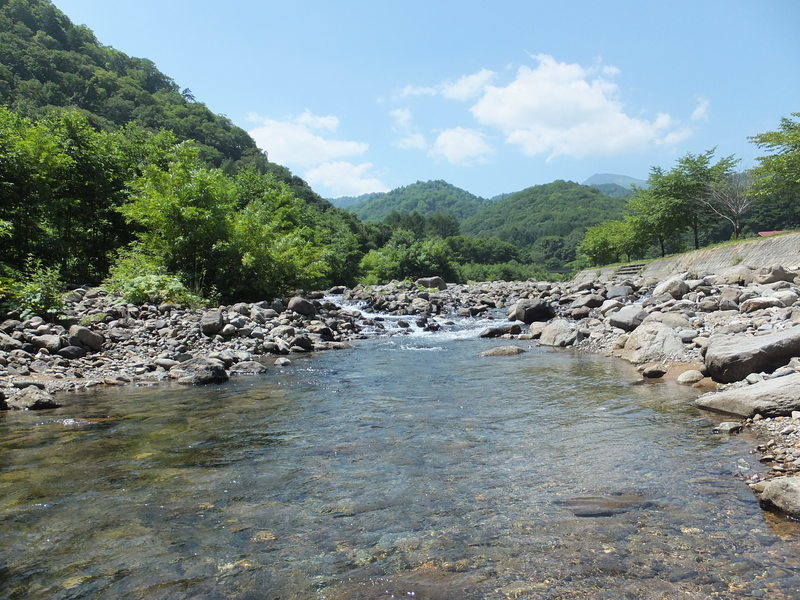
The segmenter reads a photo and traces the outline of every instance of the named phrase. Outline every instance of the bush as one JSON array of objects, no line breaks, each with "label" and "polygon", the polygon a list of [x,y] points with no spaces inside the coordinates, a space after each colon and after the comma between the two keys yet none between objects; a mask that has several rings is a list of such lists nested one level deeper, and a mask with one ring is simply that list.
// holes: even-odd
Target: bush
[{"label": "bush", "polygon": [[6,310],[13,309],[38,315],[47,318],[53,318],[63,310],[63,293],[65,285],[61,279],[57,268],[43,266],[41,262],[37,260],[29,259],[23,272],[19,273],[7,272],[5,276],[0,279],[0,300],[5,303]]},{"label": "bush", "polygon": [[168,273],[164,267],[155,259],[135,249],[130,249],[120,253],[110,270],[110,275],[103,286],[111,292],[119,295],[128,302],[135,304],[167,302],[194,307],[205,306],[208,302],[198,295],[190,291],[177,276]]}]

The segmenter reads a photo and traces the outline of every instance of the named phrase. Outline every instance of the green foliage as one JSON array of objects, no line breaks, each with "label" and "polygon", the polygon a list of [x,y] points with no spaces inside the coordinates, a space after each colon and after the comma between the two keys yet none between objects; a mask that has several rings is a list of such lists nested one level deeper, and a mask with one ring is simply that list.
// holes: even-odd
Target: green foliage
[{"label": "green foliage", "polygon": [[393,211],[399,213],[418,213],[424,216],[434,213],[444,213],[453,217],[460,221],[478,212],[487,201],[453,185],[441,180],[418,182],[383,193],[366,195],[359,201],[355,203],[346,198],[344,205],[362,219],[368,221],[380,221],[389,216]]},{"label": "green foliage", "polygon": [[639,241],[636,222],[630,219],[608,221],[588,228],[583,239],[579,244],[578,251],[589,259],[591,265],[602,265],[617,262],[625,258],[629,259],[639,246]]},{"label": "green foliage", "polygon": [[[549,184],[531,187],[507,196],[487,206],[478,213],[462,223],[462,232],[478,237],[495,237],[514,244],[526,250],[530,262],[542,264],[549,270],[560,270],[568,262],[575,259],[575,249],[586,228],[610,218],[621,216],[625,201],[619,198],[611,198],[593,188],[566,181],[557,181]],[[548,251],[548,245],[553,246],[553,238],[560,238],[567,243],[558,246],[558,258]],[[549,238],[549,242],[539,242],[545,238]]]},{"label": "green foliage", "polygon": [[381,248],[368,252],[359,263],[363,275],[361,282],[365,284],[373,284],[385,282],[395,279],[402,280],[437,275],[448,281],[458,281],[457,267],[452,261],[453,257],[444,241],[439,239],[418,240],[412,232],[405,230],[397,230],[387,244]]},{"label": "green foliage", "polygon": [[88,28],[75,25],[48,0],[7,0],[0,3],[0,101],[24,116],[37,118],[50,113],[54,107],[71,107],[80,111],[95,128],[113,130],[132,122],[153,131],[170,130],[181,140],[195,139],[201,160],[214,167],[222,167],[228,174],[247,167],[271,174],[291,187],[300,199],[322,206],[329,206],[307,184],[284,167],[270,163],[246,131],[236,126],[226,117],[215,114],[202,103],[197,101],[188,89],[181,90],[171,78],[158,70],[152,61],[129,56],[113,48],[101,45]]},{"label": "green foliage", "polygon": [[120,295],[124,300],[135,304],[168,302],[193,307],[203,306],[205,302],[201,297],[191,292],[178,277],[169,273],[158,259],[148,255],[136,246],[120,252],[112,266],[104,287],[113,293]]},{"label": "green foliage", "polygon": [[23,270],[9,277],[0,278],[0,300],[4,301],[6,307],[52,319],[61,312],[64,306],[63,295],[65,285],[59,275],[58,268],[44,266],[39,260],[29,258]]},{"label": "green foliage", "polygon": [[491,281],[495,280],[518,281],[531,279],[538,280],[558,280],[558,275],[549,273],[540,266],[520,263],[514,260],[490,264],[468,263],[460,264],[459,269],[462,281]]}]

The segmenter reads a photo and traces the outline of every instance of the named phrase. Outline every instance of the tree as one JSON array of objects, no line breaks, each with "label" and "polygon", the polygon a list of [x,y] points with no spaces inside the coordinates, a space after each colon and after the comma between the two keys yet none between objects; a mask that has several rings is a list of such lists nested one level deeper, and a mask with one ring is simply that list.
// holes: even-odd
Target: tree
[{"label": "tree", "polygon": [[749,193],[752,181],[747,173],[741,173],[732,175],[717,182],[707,184],[707,195],[701,199],[712,212],[730,223],[732,227],[732,236],[735,240],[741,233],[742,220],[757,199],[755,195]]},{"label": "tree", "polygon": [[[778,130],[764,133],[748,138],[760,148],[769,152],[765,156],[759,157],[757,167],[752,171],[755,177],[754,186],[754,193],[761,198],[788,196],[793,199],[795,203],[800,199],[800,121],[792,118],[782,118]],[[800,117],[800,112],[792,113],[792,117]]]},{"label": "tree", "polygon": [[672,242],[673,247],[677,242],[677,238],[684,226],[685,218],[683,211],[683,202],[669,195],[663,195],[653,188],[637,188],[628,201],[628,209],[631,220],[630,225],[644,244],[658,244],[661,256],[665,256],[667,243]]},{"label": "tree", "polygon": [[715,162],[713,160],[716,147],[699,154],[688,153],[679,159],[674,167],[666,172],[657,166],[653,168],[648,179],[649,189],[656,197],[672,198],[680,202],[679,210],[685,227],[691,229],[694,248],[699,249],[701,231],[708,226],[711,213],[704,201],[709,185],[720,181],[731,175],[738,160],[733,155],[724,157]]}]

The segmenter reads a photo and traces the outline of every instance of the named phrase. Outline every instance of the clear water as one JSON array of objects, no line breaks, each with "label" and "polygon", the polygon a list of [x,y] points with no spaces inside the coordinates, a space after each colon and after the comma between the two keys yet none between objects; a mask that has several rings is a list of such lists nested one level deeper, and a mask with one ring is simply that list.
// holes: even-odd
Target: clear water
[{"label": "clear water", "polygon": [[519,356],[479,358],[480,351],[504,342],[476,339],[473,331],[423,335],[359,341],[356,348],[299,359],[292,368],[219,386],[199,388],[126,388],[77,397],[66,407],[45,413],[0,414],[0,596],[6,598],[468,599],[477,598],[628,598],[633,599],[800,598],[800,532],[795,524],[763,512],[737,474],[761,467],[748,452],[752,441],[710,435],[711,421],[690,408],[691,391],[668,384],[632,385],[637,376],[629,366],[607,359],[533,347]]}]

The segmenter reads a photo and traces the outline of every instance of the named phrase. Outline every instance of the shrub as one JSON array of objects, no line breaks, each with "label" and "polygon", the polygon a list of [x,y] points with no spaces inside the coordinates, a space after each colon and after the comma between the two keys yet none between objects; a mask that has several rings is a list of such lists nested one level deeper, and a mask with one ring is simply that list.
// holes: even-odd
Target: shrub
[{"label": "shrub", "polygon": [[120,253],[110,270],[110,274],[103,286],[110,291],[119,295],[128,302],[135,304],[169,302],[194,307],[204,306],[208,302],[198,295],[190,291],[176,275],[171,274],[154,258],[134,248]]},{"label": "shrub", "polygon": [[63,310],[63,299],[64,283],[61,279],[57,267],[46,267],[38,260],[29,259],[23,272],[4,277],[0,284],[0,296],[4,296],[7,307],[48,318],[52,318]]}]

